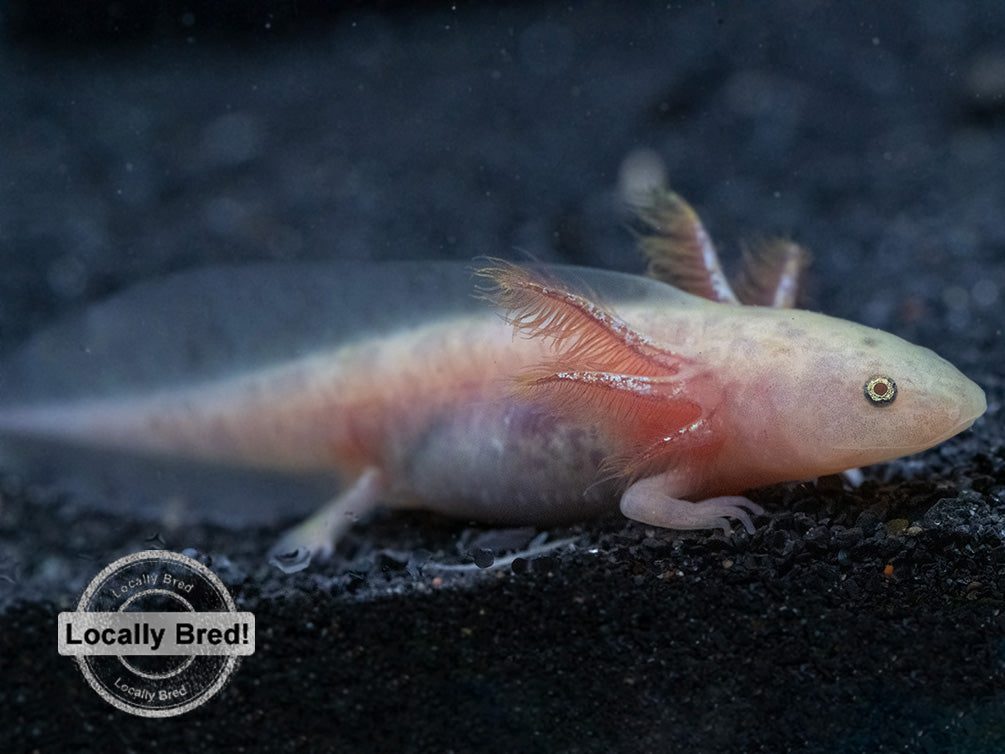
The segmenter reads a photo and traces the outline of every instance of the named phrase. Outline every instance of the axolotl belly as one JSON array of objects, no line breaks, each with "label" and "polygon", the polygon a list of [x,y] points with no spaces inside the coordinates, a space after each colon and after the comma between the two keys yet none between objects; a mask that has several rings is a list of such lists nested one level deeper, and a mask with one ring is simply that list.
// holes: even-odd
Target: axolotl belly
[{"label": "axolotl belly", "polygon": [[[148,455],[178,456],[206,462],[297,472],[334,470],[346,481],[341,494],[277,545],[277,554],[293,550],[326,553],[344,530],[376,504],[423,508],[473,520],[506,523],[546,523],[586,518],[618,506],[628,518],[675,529],[721,528],[734,518],[752,531],[751,515],[762,511],[741,493],[769,483],[820,476],[924,450],[967,428],[986,409],[982,390],[936,354],[881,331],[811,312],[708,300],[653,279],[583,269],[490,263],[479,271],[483,298],[470,296],[476,286],[471,271],[458,266],[379,265],[346,273],[302,271],[289,279],[327,282],[333,302],[386,291],[389,275],[405,281],[383,307],[407,312],[390,318],[372,301],[369,326],[329,333],[314,346],[294,344],[283,361],[227,370],[205,367],[195,379],[166,375],[163,387],[150,377],[83,394],[21,398],[0,407],[0,438],[49,440]],[[67,334],[42,339],[9,363],[25,385],[40,369],[109,371],[109,353],[128,361],[130,350],[115,338],[104,338],[101,323],[141,309],[127,335],[139,345],[173,320],[161,307],[188,285],[184,275],[158,288],[129,295],[86,327],[91,342],[69,369],[52,360],[53,343],[67,344]],[[284,276],[267,266],[232,276],[264,286]],[[157,348],[147,346],[148,373],[157,374]],[[424,292],[413,301],[399,300],[420,280]],[[468,289],[456,308],[443,301]],[[227,272],[214,272],[213,282],[226,283]],[[175,344],[164,357],[191,346]]]}]

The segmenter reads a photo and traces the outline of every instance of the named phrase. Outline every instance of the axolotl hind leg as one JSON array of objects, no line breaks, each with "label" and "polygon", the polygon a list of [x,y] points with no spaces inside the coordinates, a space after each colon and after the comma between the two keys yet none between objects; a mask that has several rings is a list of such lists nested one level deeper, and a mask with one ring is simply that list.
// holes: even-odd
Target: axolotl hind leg
[{"label": "axolotl hind leg", "polygon": [[304,569],[315,559],[327,559],[333,554],[335,542],[357,521],[375,508],[379,499],[385,488],[383,475],[379,469],[371,467],[365,470],[353,484],[308,518],[283,534],[269,552],[269,562],[287,573],[293,573]]},{"label": "axolotl hind leg", "polygon": [[762,508],[744,496],[722,496],[694,502],[676,498],[666,491],[670,485],[673,474],[668,473],[642,479],[630,485],[621,498],[620,509],[626,517],[646,524],[679,530],[695,530],[719,528],[725,536],[732,531],[727,519],[737,519],[751,535],[755,532],[750,514],[760,515],[764,512]]}]

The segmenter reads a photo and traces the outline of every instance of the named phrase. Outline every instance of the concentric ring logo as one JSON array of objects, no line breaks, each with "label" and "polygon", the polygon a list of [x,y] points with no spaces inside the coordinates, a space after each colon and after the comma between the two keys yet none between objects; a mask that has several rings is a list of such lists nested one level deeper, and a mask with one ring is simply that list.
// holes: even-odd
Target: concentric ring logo
[{"label": "concentric ring logo", "polygon": [[103,569],[86,588],[75,611],[58,614],[58,645],[60,654],[74,656],[86,680],[104,699],[121,710],[144,717],[166,717],[182,714],[204,703],[224,686],[243,655],[254,653],[255,635],[254,614],[238,611],[226,587],[211,570],[190,557],[169,551],[150,550],[123,557]]}]

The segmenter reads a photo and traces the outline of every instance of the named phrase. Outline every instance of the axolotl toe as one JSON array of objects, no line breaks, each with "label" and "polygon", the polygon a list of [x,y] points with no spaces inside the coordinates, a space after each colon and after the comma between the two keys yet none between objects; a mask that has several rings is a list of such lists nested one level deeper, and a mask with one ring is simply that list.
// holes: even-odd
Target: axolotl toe
[{"label": "axolotl toe", "polygon": [[[295,265],[213,269],[184,274],[125,294],[30,342],[4,365],[0,433],[4,451],[39,442],[91,446],[123,454],[181,457],[202,463],[300,473],[335,471],[344,483],[342,493],[279,542],[275,552],[329,553],[341,533],[376,505],[424,509],[482,522],[541,524],[582,519],[619,508],[626,517],[664,528],[728,530],[730,518],[753,532],[752,515],[763,512],[743,491],[776,482],[808,479],[921,451],[963,431],[986,410],[983,391],[940,356],[883,331],[791,307],[793,278],[802,265],[797,247],[782,244],[755,260],[757,285],[729,287],[695,213],[675,195],[664,195],[647,217],[657,232],[644,243],[653,264],[650,278],[570,267],[483,262],[475,277],[466,266],[434,263]],[[266,335],[285,342],[278,358]],[[292,334],[269,333],[277,320]],[[248,292],[273,290],[266,300]],[[668,285],[668,279],[701,295]]]}]

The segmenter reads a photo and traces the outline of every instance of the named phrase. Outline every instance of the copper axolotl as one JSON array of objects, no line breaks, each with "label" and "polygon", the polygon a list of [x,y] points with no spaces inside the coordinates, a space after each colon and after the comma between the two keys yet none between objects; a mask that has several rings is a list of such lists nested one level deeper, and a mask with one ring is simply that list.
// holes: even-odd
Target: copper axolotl
[{"label": "copper axolotl", "polygon": [[[256,266],[189,273],[138,288],[27,344],[0,373],[0,445],[85,445],[132,454],[178,456],[201,462],[293,472],[337,471],[343,491],[279,541],[272,555],[327,555],[344,530],[374,507],[421,508],[476,521],[541,524],[582,519],[619,507],[624,516],[659,528],[728,530],[731,518],[753,533],[752,516],[764,511],[741,493],[774,482],[809,479],[910,454],[937,444],[969,427],[986,409],[983,390],[935,353],[873,328],[793,308],[805,253],[791,241],[768,242],[747,256],[745,269],[731,285],[699,217],[679,196],[665,191],[642,214],[651,231],[640,242],[650,261],[648,277],[576,268],[485,261],[477,268],[446,264]],[[309,340],[286,335],[310,317]],[[272,354],[275,341],[285,344],[281,359]],[[259,299],[271,287],[282,294]]]}]

